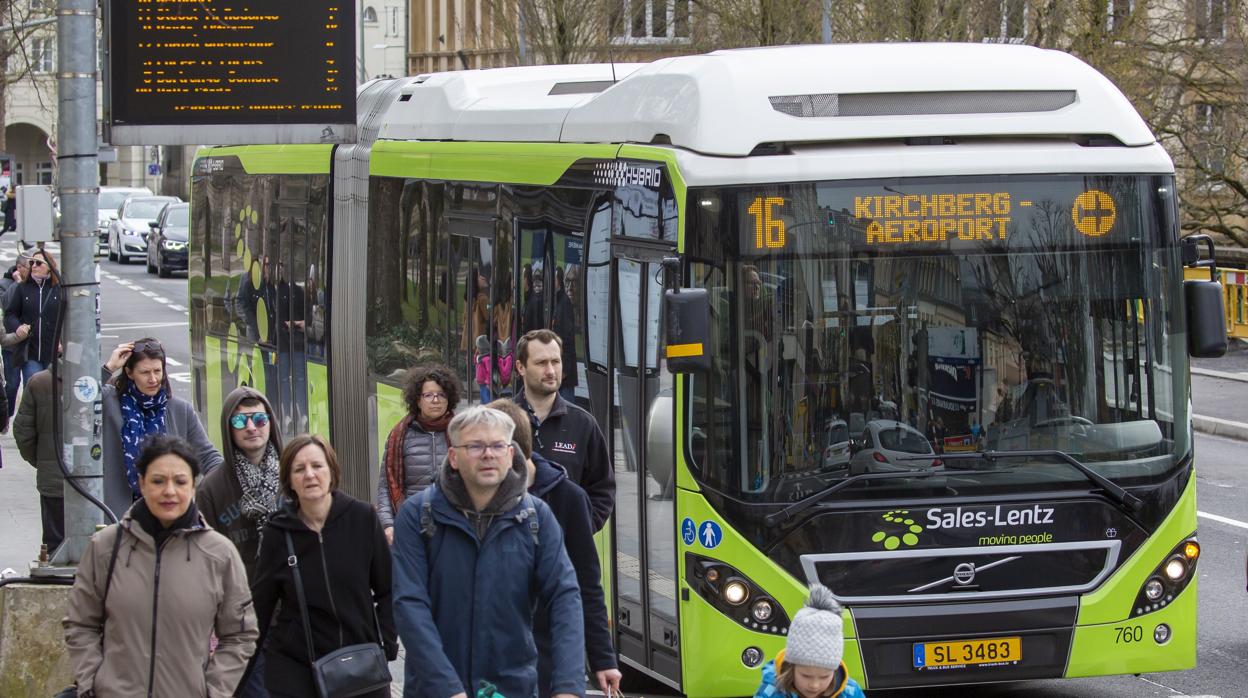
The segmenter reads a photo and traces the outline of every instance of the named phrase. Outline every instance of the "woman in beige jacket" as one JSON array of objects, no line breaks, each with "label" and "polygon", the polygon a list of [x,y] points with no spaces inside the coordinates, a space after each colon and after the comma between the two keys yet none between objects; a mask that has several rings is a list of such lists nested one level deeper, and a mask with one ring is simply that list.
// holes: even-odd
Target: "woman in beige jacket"
[{"label": "woman in beige jacket", "polygon": [[[199,460],[187,444],[175,436],[155,435],[147,442],[137,461],[142,495],[120,521],[93,536],[81,560],[70,597],[68,615],[63,624],[79,696],[108,697],[232,696],[254,650],[258,632],[245,570],[235,546],[207,525],[193,504],[194,484]],[[214,652],[209,649],[214,633],[218,642]]]}]

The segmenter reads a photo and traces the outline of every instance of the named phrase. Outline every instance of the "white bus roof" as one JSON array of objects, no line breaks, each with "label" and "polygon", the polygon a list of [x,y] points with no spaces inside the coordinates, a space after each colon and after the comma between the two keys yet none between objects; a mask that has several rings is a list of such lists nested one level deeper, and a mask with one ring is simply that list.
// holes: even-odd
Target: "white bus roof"
[{"label": "white bus roof", "polygon": [[762,145],[943,137],[1100,138],[1130,146],[1147,146],[1157,141],[1123,94],[1108,79],[1078,59],[1061,52],[1019,45],[894,43],[861,45],[843,44],[729,50],[660,60],[649,64],[542,66],[444,73],[405,79],[400,100],[391,104],[379,137],[404,140],[511,141],[602,143],[663,143],[707,155],[746,156]]}]

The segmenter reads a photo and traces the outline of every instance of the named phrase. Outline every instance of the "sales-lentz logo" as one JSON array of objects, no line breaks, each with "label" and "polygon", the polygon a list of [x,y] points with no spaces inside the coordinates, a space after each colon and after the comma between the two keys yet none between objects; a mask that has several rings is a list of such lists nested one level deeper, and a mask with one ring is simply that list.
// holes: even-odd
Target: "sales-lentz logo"
[{"label": "sales-lentz logo", "polygon": [[225,167],[225,163],[224,159],[216,158],[200,158],[196,164],[198,174],[210,174],[224,171]]},{"label": "sales-lentz logo", "polygon": [[596,163],[594,167],[593,176],[595,184],[604,186],[619,187],[627,185],[638,185],[657,189],[661,182],[661,169],[658,167],[620,161]]},{"label": "sales-lentz logo", "polygon": [[552,450],[556,452],[575,454],[577,447],[575,443],[555,441],[552,446]]}]

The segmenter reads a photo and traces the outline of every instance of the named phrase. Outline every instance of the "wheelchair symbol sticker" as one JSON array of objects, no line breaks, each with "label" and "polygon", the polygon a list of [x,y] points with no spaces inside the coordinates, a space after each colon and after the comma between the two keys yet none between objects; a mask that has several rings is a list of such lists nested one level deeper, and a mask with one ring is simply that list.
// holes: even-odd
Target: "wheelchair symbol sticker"
[{"label": "wheelchair symbol sticker", "polygon": [[696,537],[696,526],[694,521],[691,518],[685,517],[682,522],[682,538],[685,545],[690,546],[694,544]]}]

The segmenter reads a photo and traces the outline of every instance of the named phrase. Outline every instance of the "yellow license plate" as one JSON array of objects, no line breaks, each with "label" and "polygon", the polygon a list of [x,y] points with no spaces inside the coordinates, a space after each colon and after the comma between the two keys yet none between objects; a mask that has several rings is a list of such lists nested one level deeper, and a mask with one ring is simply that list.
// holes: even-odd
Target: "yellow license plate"
[{"label": "yellow license plate", "polygon": [[1008,637],[1004,638],[978,639],[939,642],[917,643],[913,645],[913,667],[919,670],[930,669],[953,668],[975,665],[1008,665],[1017,664],[1021,659],[1021,637]]}]

